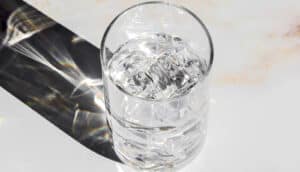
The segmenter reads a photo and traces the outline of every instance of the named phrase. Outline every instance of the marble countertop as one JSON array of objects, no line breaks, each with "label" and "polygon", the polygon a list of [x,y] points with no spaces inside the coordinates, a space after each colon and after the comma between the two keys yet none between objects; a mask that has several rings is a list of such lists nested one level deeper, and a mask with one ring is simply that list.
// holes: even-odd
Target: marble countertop
[{"label": "marble countertop", "polygon": [[[212,103],[210,115],[208,138],[202,153],[181,172],[191,172],[195,171],[212,172],[226,171],[231,172],[249,171],[264,172],[282,172],[286,171],[293,172],[300,171],[300,152],[299,119],[300,111],[298,103],[300,80],[300,67],[300,1],[294,0],[275,0],[271,1],[263,0],[182,0],[172,1],[181,4],[191,9],[199,15],[209,28],[213,38],[216,52],[215,61],[211,75],[211,87]],[[115,15],[132,4],[141,1],[95,0],[78,1],[70,0],[25,0],[76,33],[85,38],[95,45],[99,47],[104,30]],[[68,163],[62,164],[63,169],[69,171],[90,169],[121,172],[113,163],[87,150],[76,143],[69,148],[67,143],[72,141],[62,135],[58,129],[51,129],[51,124],[45,124],[46,128],[44,133],[49,133],[49,137],[38,131],[36,136],[44,137],[50,141],[56,140],[58,145],[52,145],[57,148],[49,151],[43,147],[34,148],[28,143],[17,153],[8,155],[16,157],[16,161],[25,168],[16,169],[12,167],[4,168],[13,171],[46,171],[41,168],[46,166],[35,167],[36,162],[42,165],[41,154],[46,155],[52,164],[60,164],[63,160]],[[13,136],[22,139],[18,131],[28,127],[33,129],[34,125],[26,124],[22,127],[21,119],[16,119],[17,115],[24,111],[11,111],[6,107],[0,109],[0,114],[12,113],[6,120],[0,115],[0,131],[14,130],[13,134],[1,134],[7,141],[7,148],[10,143],[18,143],[18,140],[8,139]],[[8,104],[2,98],[10,95],[0,92],[1,104]],[[6,121],[14,123],[9,128],[5,128]],[[62,155],[58,159],[53,150]],[[23,113],[35,113],[27,109]],[[3,147],[0,152],[8,152]],[[42,127],[43,123],[35,125]],[[54,167],[48,169],[54,171]],[[14,102],[11,106],[16,106]]]}]

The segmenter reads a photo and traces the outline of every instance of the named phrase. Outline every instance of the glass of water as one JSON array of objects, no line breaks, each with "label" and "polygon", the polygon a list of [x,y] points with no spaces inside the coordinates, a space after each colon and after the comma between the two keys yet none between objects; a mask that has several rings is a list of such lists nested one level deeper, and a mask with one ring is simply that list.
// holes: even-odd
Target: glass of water
[{"label": "glass of water", "polygon": [[213,62],[213,46],[209,32],[201,20],[191,11],[183,7],[163,2],[146,2],[131,7],[121,13],[111,22],[104,35],[101,46],[101,59],[105,91],[105,104],[108,111],[108,123],[112,131],[114,149],[121,160],[126,164],[139,170],[161,171],[179,168],[191,161],[200,151],[205,139],[207,124],[207,117],[209,105],[208,85],[207,78]]}]

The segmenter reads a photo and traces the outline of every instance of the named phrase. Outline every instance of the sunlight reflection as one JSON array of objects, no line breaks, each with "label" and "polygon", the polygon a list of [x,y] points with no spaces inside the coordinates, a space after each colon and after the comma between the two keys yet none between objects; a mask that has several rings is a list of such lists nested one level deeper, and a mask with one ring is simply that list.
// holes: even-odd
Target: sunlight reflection
[{"label": "sunlight reflection", "polygon": [[[95,61],[98,48],[90,46],[79,37],[65,30],[47,17],[30,7],[25,6],[17,9],[9,18],[5,39],[2,43],[4,52],[9,54],[0,58],[5,64],[5,70],[0,71],[0,77],[3,77],[3,85],[7,88],[14,94],[21,98],[25,103],[75,139],[92,150],[113,160],[119,161],[114,152],[112,146],[112,140],[110,131],[106,121],[106,114],[103,91],[103,82],[100,74],[93,69],[100,69],[100,61]],[[3,121],[0,115],[0,126]]]},{"label": "sunlight reflection", "polygon": [[[88,78],[81,70],[74,61],[68,50],[65,45],[60,42],[56,41],[57,38],[50,37],[46,35],[39,37],[35,37],[35,42],[36,46],[32,45],[28,38],[33,35],[54,25],[55,22],[43,15],[37,11],[27,6],[19,7],[10,17],[9,16],[7,33],[3,43],[4,45],[21,54],[27,57],[48,67],[52,70],[60,75],[69,82],[75,87],[70,96],[72,98],[79,97],[90,92],[96,94],[101,91],[97,87],[103,85],[102,80]],[[79,37],[73,37],[73,41],[77,42],[80,41]],[[101,104],[98,99],[97,104]]]},{"label": "sunlight reflection", "polygon": [[28,6],[22,6],[13,12],[9,18],[7,22],[8,27],[6,36],[4,39],[3,44],[10,46],[30,37],[39,32],[56,24],[55,23],[55,22],[46,17],[36,10],[33,9]]}]

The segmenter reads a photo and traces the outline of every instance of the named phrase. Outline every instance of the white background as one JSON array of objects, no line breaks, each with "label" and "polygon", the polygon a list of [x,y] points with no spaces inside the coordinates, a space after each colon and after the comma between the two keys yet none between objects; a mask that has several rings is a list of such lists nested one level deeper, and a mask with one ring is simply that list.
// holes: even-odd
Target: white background
[{"label": "white background", "polygon": [[[182,172],[281,172],[300,172],[300,124],[300,110],[299,105],[300,89],[300,1],[294,0],[279,1],[255,0],[250,1],[242,0],[178,0],[177,2],[188,7],[197,13],[207,25],[213,36],[216,51],[215,62],[211,75],[211,87],[212,101],[207,142],[201,154],[191,163]],[[98,171],[121,172],[114,163],[99,156],[85,148],[4,91],[0,89],[0,171],[26,172],[79,171]],[[90,41],[96,46],[100,45],[101,37],[105,28],[116,14],[136,2],[132,1],[102,0],[26,0],[67,27]]]}]

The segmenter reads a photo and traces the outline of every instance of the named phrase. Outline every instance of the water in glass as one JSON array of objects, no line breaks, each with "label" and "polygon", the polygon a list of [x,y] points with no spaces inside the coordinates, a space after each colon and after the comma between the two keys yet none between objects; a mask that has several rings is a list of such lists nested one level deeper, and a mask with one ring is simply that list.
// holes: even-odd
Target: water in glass
[{"label": "water in glass", "polygon": [[196,54],[189,44],[179,37],[162,33],[158,33],[152,34],[148,33],[128,41],[119,47],[113,54],[109,60],[107,69],[104,70],[106,106],[109,113],[108,120],[110,126],[113,134],[114,147],[121,160],[125,162],[141,169],[155,169],[159,170],[169,168],[179,167],[190,160],[198,154],[204,142],[206,132],[208,105],[208,98],[207,83],[205,77],[208,66],[206,61]]}]

